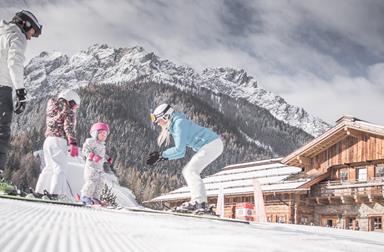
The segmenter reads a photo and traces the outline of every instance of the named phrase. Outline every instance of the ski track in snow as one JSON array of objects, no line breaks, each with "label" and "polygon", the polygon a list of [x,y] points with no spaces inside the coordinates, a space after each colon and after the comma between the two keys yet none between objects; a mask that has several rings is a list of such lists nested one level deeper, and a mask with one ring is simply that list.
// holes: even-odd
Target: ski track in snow
[{"label": "ski track in snow", "polygon": [[3,222],[0,226],[0,247],[2,252],[37,252],[88,251],[92,252],[105,251],[137,251],[161,252],[182,251],[216,251],[220,252],[233,251],[245,252],[250,251],[363,251],[384,251],[384,233],[361,232],[310,226],[304,226],[280,224],[253,224],[249,225],[175,216],[119,210],[97,209],[18,201],[14,200],[0,199],[0,218]]}]

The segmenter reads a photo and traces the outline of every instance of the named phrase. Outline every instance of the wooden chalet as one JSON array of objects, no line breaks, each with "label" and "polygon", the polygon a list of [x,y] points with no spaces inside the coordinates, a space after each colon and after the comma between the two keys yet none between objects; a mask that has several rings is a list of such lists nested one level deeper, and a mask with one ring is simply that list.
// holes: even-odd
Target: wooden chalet
[{"label": "wooden chalet", "polygon": [[[312,212],[311,221],[316,225],[335,227],[349,229],[357,229],[369,231],[383,231],[384,207],[384,127],[366,122],[349,116],[344,116],[338,120],[336,126],[284,158],[281,163],[303,168],[302,177],[317,175],[317,178],[302,186],[302,188],[310,188],[310,193],[305,201],[300,202],[299,211],[305,208],[308,213]],[[299,214],[303,216],[307,216],[304,212]]]}]

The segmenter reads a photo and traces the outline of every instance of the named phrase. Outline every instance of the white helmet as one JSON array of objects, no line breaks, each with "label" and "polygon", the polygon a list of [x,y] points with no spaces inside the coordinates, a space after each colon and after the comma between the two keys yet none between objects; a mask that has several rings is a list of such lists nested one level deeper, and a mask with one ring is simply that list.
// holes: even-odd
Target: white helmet
[{"label": "white helmet", "polygon": [[58,98],[62,98],[68,101],[73,101],[78,105],[80,105],[80,98],[78,94],[74,91],[70,89],[66,89],[66,90],[61,91],[58,96]]},{"label": "white helmet", "polygon": [[153,123],[155,123],[159,120],[157,119],[168,117],[166,116],[170,117],[174,112],[174,110],[169,104],[163,103],[165,104],[162,104],[157,107],[156,108],[150,116]]}]

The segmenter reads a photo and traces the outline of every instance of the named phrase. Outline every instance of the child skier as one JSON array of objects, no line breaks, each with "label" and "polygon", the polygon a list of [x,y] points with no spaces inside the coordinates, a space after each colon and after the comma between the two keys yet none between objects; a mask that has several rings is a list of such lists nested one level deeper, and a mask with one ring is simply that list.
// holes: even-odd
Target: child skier
[{"label": "child skier", "polygon": [[170,142],[170,135],[172,135],[175,146],[166,150],[161,153],[157,151],[150,153],[146,163],[150,165],[153,165],[160,161],[167,160],[173,160],[181,158],[185,156],[187,146],[197,152],[191,159],[183,169],[182,173],[186,181],[191,193],[191,200],[184,203],[176,209],[177,211],[188,212],[199,211],[206,212],[208,211],[206,190],[203,181],[200,176],[200,173],[223,152],[223,143],[219,136],[210,129],[202,127],[187,119],[183,113],[177,112],[168,104],[160,104],[151,115],[152,122],[160,126],[162,130],[158,138],[158,145],[161,146],[165,142],[167,146]]},{"label": "child skier", "polygon": [[52,194],[57,194],[59,199],[63,201],[73,201],[73,196],[67,180],[67,165],[69,157],[68,152],[69,150],[71,156],[75,157],[78,156],[78,148],[76,140],[76,134],[75,130],[76,122],[76,111],[80,104],[80,98],[75,91],[69,89],[61,92],[56,99],[50,99],[47,106],[46,123],[47,128],[45,134],[46,138],[43,145],[45,165],[38,179],[35,190],[38,193],[43,194],[45,190]]},{"label": "child skier", "polygon": [[105,154],[105,141],[109,132],[109,126],[105,123],[99,122],[92,125],[90,132],[91,138],[87,138],[83,145],[82,153],[86,160],[84,172],[84,177],[85,183],[81,191],[81,200],[84,204],[88,205],[97,204],[101,204],[100,200],[100,196],[104,181],[103,180],[103,164],[106,160],[110,164],[112,163],[112,159]]}]

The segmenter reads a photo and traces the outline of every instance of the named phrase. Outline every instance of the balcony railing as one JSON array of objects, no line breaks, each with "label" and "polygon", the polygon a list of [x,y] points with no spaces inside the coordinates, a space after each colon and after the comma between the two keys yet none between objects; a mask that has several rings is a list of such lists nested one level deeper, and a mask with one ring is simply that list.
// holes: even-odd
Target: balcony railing
[{"label": "balcony railing", "polygon": [[331,181],[319,184],[314,187],[311,193],[311,196],[316,197],[349,196],[384,196],[384,180],[383,176],[378,178],[374,178],[370,180],[364,181],[357,180],[353,181]]}]

